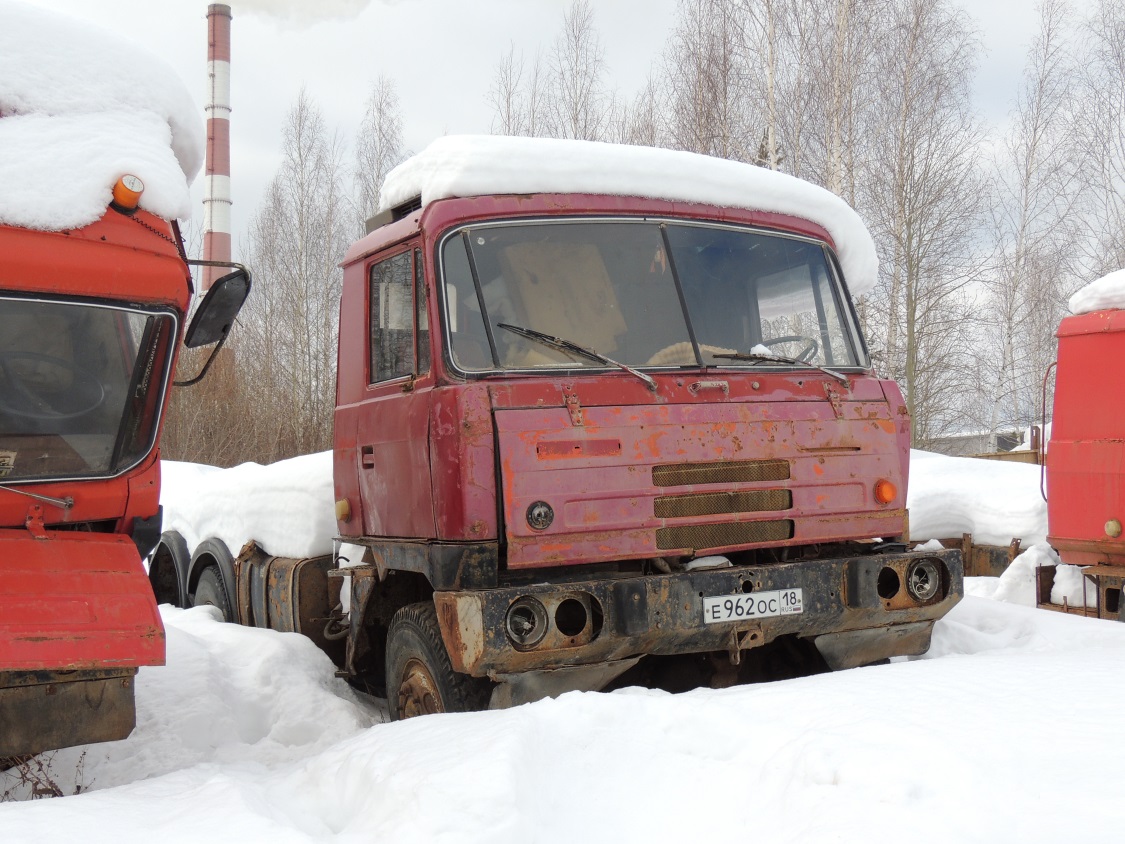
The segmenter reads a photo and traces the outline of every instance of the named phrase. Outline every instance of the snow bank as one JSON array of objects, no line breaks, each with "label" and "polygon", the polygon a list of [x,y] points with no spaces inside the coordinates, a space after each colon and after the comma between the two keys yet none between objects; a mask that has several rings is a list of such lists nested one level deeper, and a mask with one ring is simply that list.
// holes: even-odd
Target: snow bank
[{"label": "snow bank", "polygon": [[139,205],[166,219],[188,218],[191,206],[188,185],[202,164],[205,139],[200,113],[181,80],[163,60],[112,32],[53,12],[4,0],[0,0],[0,163],[0,223],[49,230],[72,229],[95,221],[105,213],[114,183],[127,172],[139,176],[146,186]]},{"label": "snow bank", "polygon": [[[222,623],[211,607],[182,610],[161,606],[167,637],[167,666],[142,668],[137,677],[137,726],[127,740],[67,749],[50,754],[55,781],[68,794],[78,787],[104,789],[192,767],[237,764],[240,768],[298,761],[385,719],[381,708],[359,698],[344,681],[335,678],[332,661],[308,639],[296,633],[283,634]],[[12,784],[0,773],[0,793]]]},{"label": "snow bank", "polygon": [[1099,279],[1092,282],[1073,294],[1069,300],[1069,308],[1075,315],[1105,309],[1125,309],[1125,268],[1111,273]]},{"label": "snow bank", "polygon": [[270,555],[292,557],[316,556],[332,552],[332,540],[337,531],[334,508],[331,451],[289,459],[266,466],[250,463],[227,469],[162,460],[161,504],[164,508],[163,531],[176,530],[183,536],[191,552],[207,537],[218,537],[234,555],[252,538]]},{"label": "snow bank", "polygon": [[855,296],[870,291],[876,282],[878,262],[873,239],[857,213],[841,198],[823,188],[779,172],[747,164],[679,151],[574,140],[488,136],[446,136],[433,141],[427,148],[392,170],[386,177],[380,200],[380,211],[420,196],[423,205],[442,198],[497,194],[574,193],[630,196],[692,202],[787,214],[816,222],[832,235],[848,286]]},{"label": "snow bank", "polygon": [[[168,615],[171,642],[190,636],[171,650],[168,669],[142,669],[138,697],[142,722],[135,737],[111,748],[117,764],[99,767],[92,791],[76,797],[0,805],[0,827],[10,841],[169,842],[228,841],[609,842],[678,840],[899,843],[905,830],[919,843],[1118,841],[1121,806],[1113,799],[1090,799],[1091,782],[1105,795],[1122,793],[1125,773],[1105,742],[1125,691],[1125,626],[967,597],[937,626],[928,658],[789,681],[676,695],[632,689],[613,694],[574,693],[505,711],[431,717],[363,729],[371,716],[354,702],[330,699],[341,687],[309,667],[295,645],[300,637],[215,624],[200,610]],[[289,723],[324,731],[308,744],[286,745],[267,724],[305,694],[312,698]],[[192,717],[163,738],[152,720],[153,708],[177,706]],[[156,698],[146,675],[162,671],[176,700]],[[268,639],[278,642],[265,668],[257,670],[250,659]],[[167,760],[164,770],[138,765],[127,785],[129,757]],[[177,744],[206,745],[212,729],[224,738],[218,747],[186,751]],[[208,644],[214,636],[231,637],[224,651]],[[324,707],[315,721],[306,713]],[[252,738],[270,728],[271,738]]]},{"label": "snow bank", "polygon": [[951,538],[970,532],[977,544],[1007,545],[1015,538],[1020,538],[1025,547],[1046,541],[1047,521],[1046,506],[1039,489],[1040,467],[1035,465],[952,457],[912,449],[907,503],[910,519],[910,537],[915,539]]}]

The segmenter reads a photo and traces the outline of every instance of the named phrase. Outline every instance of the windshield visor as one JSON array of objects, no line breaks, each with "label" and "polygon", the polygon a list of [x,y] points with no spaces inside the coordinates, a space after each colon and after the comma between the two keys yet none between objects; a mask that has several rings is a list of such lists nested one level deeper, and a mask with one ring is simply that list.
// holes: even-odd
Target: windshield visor
[{"label": "windshield visor", "polygon": [[441,252],[449,351],[455,367],[466,372],[552,368],[603,368],[606,363],[504,327],[513,326],[550,335],[633,367],[794,366],[760,359],[740,361],[721,356],[737,354],[777,355],[835,368],[866,366],[866,358],[847,303],[824,246],[820,242],[741,228],[705,224],[615,220],[554,221],[494,224],[460,229],[444,239]]},{"label": "windshield visor", "polygon": [[176,318],[167,312],[150,312],[91,304],[0,297],[0,483],[116,475],[139,462],[152,448],[167,380],[167,368],[176,333]]}]

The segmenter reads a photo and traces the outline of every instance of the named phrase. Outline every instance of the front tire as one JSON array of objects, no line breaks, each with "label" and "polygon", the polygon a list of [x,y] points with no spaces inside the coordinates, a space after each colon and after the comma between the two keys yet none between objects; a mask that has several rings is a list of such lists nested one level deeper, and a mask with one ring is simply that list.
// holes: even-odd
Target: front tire
[{"label": "front tire", "polygon": [[492,685],[487,679],[471,677],[453,670],[441,636],[435,608],[431,601],[407,605],[397,612],[391,622],[388,633],[386,657],[386,687],[391,721],[427,714],[474,711],[486,708],[491,694]]}]

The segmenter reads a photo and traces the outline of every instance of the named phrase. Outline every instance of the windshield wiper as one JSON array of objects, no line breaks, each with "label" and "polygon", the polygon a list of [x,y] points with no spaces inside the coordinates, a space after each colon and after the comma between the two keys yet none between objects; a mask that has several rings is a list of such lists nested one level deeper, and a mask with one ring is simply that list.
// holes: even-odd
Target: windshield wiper
[{"label": "windshield wiper", "polygon": [[765,362],[773,362],[782,363],[804,367],[813,368],[838,379],[846,385],[850,384],[845,374],[811,362],[785,356],[772,354],[734,352],[732,353],[713,353],[712,357],[717,358],[751,362],[754,365]]},{"label": "windshield wiper", "polygon": [[566,352],[573,353],[591,360],[615,366],[633,375],[644,382],[652,392],[657,392],[657,386],[656,381],[646,374],[636,369],[593,350],[577,344],[572,341],[553,336],[536,330],[504,323],[497,323],[498,327],[503,328],[526,338],[537,341],[547,346]]},{"label": "windshield wiper", "polygon": [[0,490],[8,491],[50,504],[65,510],[70,510],[74,505],[74,499],[68,495],[66,498],[58,498],[30,492],[22,489],[5,484],[0,484]]}]

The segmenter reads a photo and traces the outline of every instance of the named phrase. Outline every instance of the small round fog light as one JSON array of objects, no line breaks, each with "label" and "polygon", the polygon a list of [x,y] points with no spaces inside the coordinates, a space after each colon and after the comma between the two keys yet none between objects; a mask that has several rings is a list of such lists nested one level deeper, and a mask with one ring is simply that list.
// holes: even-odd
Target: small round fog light
[{"label": "small round fog light", "polygon": [[532,597],[525,596],[518,599],[510,605],[505,618],[505,627],[508,636],[517,647],[530,648],[539,644],[546,635],[549,622],[545,608],[540,601]]},{"label": "small round fog light", "polygon": [[553,521],[554,516],[554,512],[551,506],[545,501],[536,501],[529,506],[526,513],[527,522],[532,529],[539,530],[544,530],[550,526]]},{"label": "small round fog light", "polygon": [[908,593],[919,602],[928,602],[936,596],[941,586],[941,576],[938,563],[932,559],[922,559],[911,564],[907,571],[906,582]]}]

